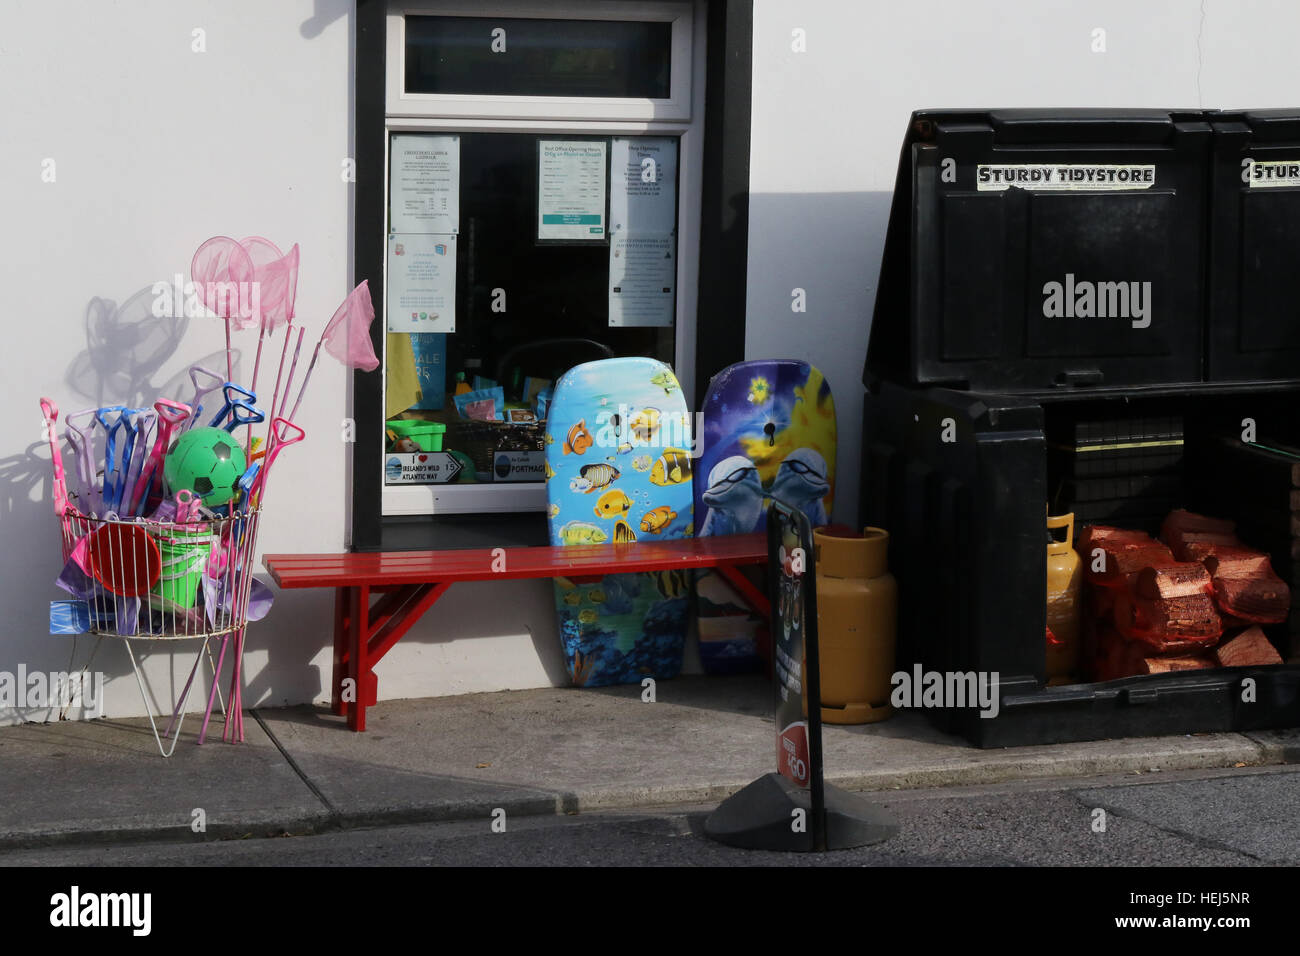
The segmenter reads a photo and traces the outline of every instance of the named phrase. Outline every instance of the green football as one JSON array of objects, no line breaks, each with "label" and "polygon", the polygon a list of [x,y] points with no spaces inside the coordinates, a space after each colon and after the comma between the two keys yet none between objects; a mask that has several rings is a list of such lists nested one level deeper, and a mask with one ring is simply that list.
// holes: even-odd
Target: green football
[{"label": "green football", "polygon": [[164,460],[164,477],[172,495],[185,488],[199,496],[204,507],[217,507],[230,501],[237,494],[237,484],[247,467],[245,452],[232,436],[222,429],[213,427],[195,427],[183,434],[173,442]]}]

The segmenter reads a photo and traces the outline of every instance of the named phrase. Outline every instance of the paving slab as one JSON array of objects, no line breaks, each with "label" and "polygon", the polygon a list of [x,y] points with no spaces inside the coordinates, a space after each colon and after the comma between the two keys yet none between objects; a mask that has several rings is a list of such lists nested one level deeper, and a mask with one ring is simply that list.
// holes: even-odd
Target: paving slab
[{"label": "paving slab", "polygon": [[1269,762],[1300,763],[1300,728],[1289,728],[1285,729],[1247,732],[1247,736],[1258,744],[1269,758]]},{"label": "paving slab", "polygon": [[[775,756],[770,684],[765,678],[687,678],[658,682],[654,703],[643,701],[641,687],[525,690],[419,700],[385,701],[367,711],[368,732],[356,734],[322,707],[259,711],[259,715],[299,769],[340,816],[364,820],[373,815],[419,819],[426,812],[441,818],[487,816],[507,798],[519,809],[549,812],[717,802],[773,767]],[[1280,762],[1279,752],[1240,734],[1211,734],[981,750],[933,728],[921,713],[905,713],[874,725],[824,728],[827,781],[857,790],[967,785],[1040,777],[1194,769]]]},{"label": "paving slab", "polygon": [[[0,728],[0,847],[35,846],[58,842],[109,842],[156,837],[203,839],[315,828],[329,813],[254,719],[245,717],[245,744],[221,744],[219,726],[201,747],[196,744],[198,721],[190,714],[172,757],[161,758],[147,720],[106,719],[29,724]],[[195,809],[205,811],[206,833],[194,833]]]}]

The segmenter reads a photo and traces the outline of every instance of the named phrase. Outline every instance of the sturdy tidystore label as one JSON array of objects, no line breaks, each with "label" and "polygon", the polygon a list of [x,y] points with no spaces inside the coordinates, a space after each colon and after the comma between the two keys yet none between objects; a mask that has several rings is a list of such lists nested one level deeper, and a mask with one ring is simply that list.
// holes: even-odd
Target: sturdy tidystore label
[{"label": "sturdy tidystore label", "polygon": [[977,165],[976,183],[978,191],[1003,191],[1010,188],[1059,191],[1115,191],[1150,188],[1156,182],[1156,165],[1031,164]]},{"label": "sturdy tidystore label", "polygon": [[1250,188],[1271,188],[1300,186],[1300,161],[1291,160],[1262,162],[1254,160],[1246,160],[1245,178]]}]

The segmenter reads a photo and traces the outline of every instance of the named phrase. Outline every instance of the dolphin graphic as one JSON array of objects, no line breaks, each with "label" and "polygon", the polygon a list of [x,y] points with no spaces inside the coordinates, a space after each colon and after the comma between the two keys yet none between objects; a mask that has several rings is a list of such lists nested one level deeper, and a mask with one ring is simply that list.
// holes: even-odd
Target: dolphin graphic
[{"label": "dolphin graphic", "polygon": [[732,456],[717,463],[709,473],[707,489],[701,494],[701,500],[710,508],[700,532],[701,536],[751,533],[757,528],[763,509],[764,492],[754,463],[745,456]]},{"label": "dolphin graphic", "polygon": [[803,512],[813,526],[824,526],[828,521],[822,500],[830,488],[825,460],[818,452],[804,446],[792,452],[782,461],[770,492],[772,498]]}]

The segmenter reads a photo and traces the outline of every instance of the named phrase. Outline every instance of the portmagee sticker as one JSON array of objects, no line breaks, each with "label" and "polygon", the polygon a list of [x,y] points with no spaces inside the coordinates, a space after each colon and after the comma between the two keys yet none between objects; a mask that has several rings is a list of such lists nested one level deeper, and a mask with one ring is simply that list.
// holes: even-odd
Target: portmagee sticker
[{"label": "portmagee sticker", "polygon": [[1002,191],[1011,188],[1051,191],[1116,191],[1151,188],[1156,182],[1156,165],[1029,164],[1005,164],[1001,165],[977,165],[976,170],[977,191]]}]

